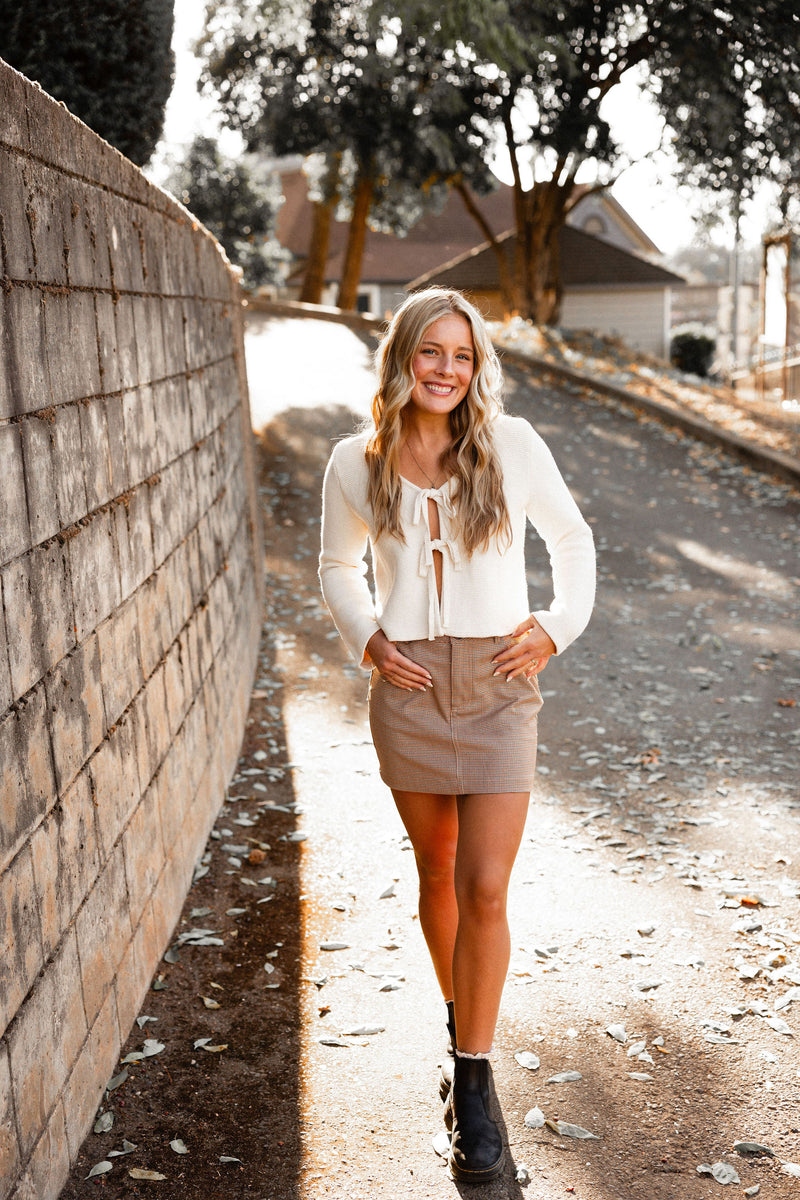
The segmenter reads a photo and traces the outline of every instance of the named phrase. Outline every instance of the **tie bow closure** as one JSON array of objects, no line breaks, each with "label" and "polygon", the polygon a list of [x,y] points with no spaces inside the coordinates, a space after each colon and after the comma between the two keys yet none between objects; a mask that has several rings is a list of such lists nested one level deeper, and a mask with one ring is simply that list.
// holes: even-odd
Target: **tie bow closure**
[{"label": "tie bow closure", "polygon": [[452,569],[459,570],[462,564],[461,552],[456,540],[447,537],[431,538],[427,501],[432,500],[439,510],[441,528],[443,516],[448,521],[455,515],[449,494],[444,491],[446,484],[438,489],[419,489],[415,499],[413,524],[423,526],[423,541],[419,563],[419,575],[427,580],[428,600],[428,636],[429,640],[443,633],[449,621],[449,588],[443,583],[443,593],[441,607],[437,592],[434,562],[434,551],[439,551],[445,560],[449,559]]}]

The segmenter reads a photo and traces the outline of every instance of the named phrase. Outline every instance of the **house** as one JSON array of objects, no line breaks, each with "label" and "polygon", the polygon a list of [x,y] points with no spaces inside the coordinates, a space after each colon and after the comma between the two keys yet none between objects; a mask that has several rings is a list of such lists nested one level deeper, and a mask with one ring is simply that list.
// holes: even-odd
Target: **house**
[{"label": "house", "polygon": [[[671,290],[682,285],[682,278],[657,264],[658,249],[619,203],[608,192],[593,192],[589,188],[572,211],[562,237],[562,270],[565,288],[561,324],[617,335],[645,351],[664,357],[668,354]],[[494,255],[459,195],[451,190],[441,211],[425,213],[404,237],[372,231],[367,233],[359,291],[359,309],[383,315],[393,311],[420,281],[448,283],[468,289],[490,317],[502,316]],[[298,295],[311,228],[312,211],[302,170],[288,170],[283,176],[285,201],[278,215],[276,236],[295,258],[287,283],[289,294]],[[477,203],[490,228],[507,240],[513,237],[513,190],[504,184]],[[345,254],[348,230],[347,222],[332,222],[323,303],[334,303]]]},{"label": "house", "polygon": [[[559,233],[561,272],[563,291],[560,324],[566,328],[585,329],[620,338],[633,347],[662,358],[668,358],[671,320],[671,290],[684,284],[681,277],[633,253],[568,223]],[[435,285],[466,290],[489,319],[503,319],[503,309],[496,256],[489,243],[484,243],[409,282],[408,291]],[[513,258],[515,233],[511,231],[498,238],[509,261]]]}]

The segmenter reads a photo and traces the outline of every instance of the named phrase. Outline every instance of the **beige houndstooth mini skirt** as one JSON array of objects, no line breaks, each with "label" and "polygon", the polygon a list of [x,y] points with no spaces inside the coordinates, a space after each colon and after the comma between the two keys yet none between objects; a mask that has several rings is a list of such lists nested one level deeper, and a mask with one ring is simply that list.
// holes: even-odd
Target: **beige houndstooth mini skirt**
[{"label": "beige houndstooth mini skirt", "polygon": [[537,743],[537,715],[543,704],[536,677],[518,676],[509,682],[504,675],[493,676],[492,658],[512,641],[508,638],[442,638],[395,643],[402,653],[428,670],[434,685],[424,691],[406,691],[384,680],[376,669],[372,673],[369,690],[369,713],[372,736],[379,761],[381,778],[391,789],[442,794],[470,794],[530,791],[533,785]]}]

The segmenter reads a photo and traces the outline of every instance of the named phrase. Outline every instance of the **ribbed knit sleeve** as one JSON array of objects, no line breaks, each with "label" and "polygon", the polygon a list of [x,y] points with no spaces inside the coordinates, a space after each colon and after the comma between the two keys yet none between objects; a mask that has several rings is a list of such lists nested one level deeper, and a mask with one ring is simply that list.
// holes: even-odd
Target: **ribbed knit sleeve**
[{"label": "ribbed knit sleeve", "polygon": [[369,528],[348,499],[340,477],[338,446],[330,458],[323,482],[323,502],[319,575],[324,598],[347,649],[356,663],[363,667],[366,643],[380,627],[375,614],[375,606],[366,578],[365,557]]},{"label": "ribbed knit sleeve", "polygon": [[549,609],[537,611],[533,614],[555,643],[558,654],[566,649],[583,631],[588,623],[594,603],[596,582],[596,563],[592,531],[582,516],[545,443],[526,421],[514,420],[518,436],[527,444],[528,496],[526,507],[528,518],[545,543],[551,565],[554,597]]}]

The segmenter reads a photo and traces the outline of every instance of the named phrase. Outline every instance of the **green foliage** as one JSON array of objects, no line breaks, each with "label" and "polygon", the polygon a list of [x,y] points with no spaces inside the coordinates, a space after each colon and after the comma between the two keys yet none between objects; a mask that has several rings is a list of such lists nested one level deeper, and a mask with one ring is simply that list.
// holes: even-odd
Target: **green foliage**
[{"label": "green foliage", "polygon": [[173,86],[174,59],[171,47],[173,24],[173,0],[0,0],[0,57],[25,74],[138,165],[147,164],[161,135],[165,107]]},{"label": "green foliage", "polygon": [[342,155],[343,176],[336,182],[351,193],[358,178],[367,174],[374,184],[374,208],[382,224],[392,226],[395,213],[402,227],[409,190],[416,192],[412,204],[419,205],[437,184],[460,172],[484,181],[489,177],[471,123],[471,96],[455,83],[459,62],[451,53],[447,62],[429,57],[424,37],[382,18],[379,5],[367,0],[288,0],[215,0],[207,10],[206,31],[198,47],[205,63],[200,82],[216,96],[228,124],[242,134],[251,149],[269,146],[277,153]]},{"label": "green foliage", "polygon": [[704,330],[702,326],[692,324],[680,327],[673,332],[670,345],[670,360],[679,370],[702,377],[708,376],[716,345],[715,338]]},{"label": "green foliage", "polygon": [[254,288],[280,279],[281,265],[289,258],[274,239],[274,225],[282,198],[278,179],[244,162],[223,157],[214,139],[198,136],[191,145],[184,161],[173,168],[167,186],[193,214],[221,243],[232,262],[243,269],[243,282],[247,287]]}]

